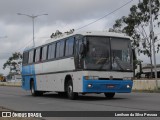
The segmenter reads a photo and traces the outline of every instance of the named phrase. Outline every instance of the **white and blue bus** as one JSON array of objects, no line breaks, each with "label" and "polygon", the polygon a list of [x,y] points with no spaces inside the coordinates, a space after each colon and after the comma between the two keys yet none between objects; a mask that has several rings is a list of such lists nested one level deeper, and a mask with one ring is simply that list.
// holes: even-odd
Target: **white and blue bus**
[{"label": "white and blue bus", "polygon": [[39,46],[27,48],[23,53],[22,78],[22,88],[26,90],[30,90],[33,96],[42,95],[46,92],[54,91],[62,95],[67,95],[69,99],[76,99],[78,96],[78,94],[97,93],[103,93],[108,98],[113,98],[116,93],[130,93],[132,89],[133,81],[132,82],[133,74],[133,58],[131,46],[131,41],[130,37],[121,34],[109,32],[102,32],[81,32],[73,33],[69,35],[62,35],[58,37],[52,38],[46,41],[45,44]]}]

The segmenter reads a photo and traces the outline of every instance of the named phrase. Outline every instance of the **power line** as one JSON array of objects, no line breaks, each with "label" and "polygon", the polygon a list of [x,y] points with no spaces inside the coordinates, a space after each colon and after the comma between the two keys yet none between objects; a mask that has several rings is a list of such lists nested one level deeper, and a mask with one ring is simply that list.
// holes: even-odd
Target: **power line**
[{"label": "power line", "polygon": [[[95,23],[100,20],[110,15],[124,7],[133,1],[134,0],[130,0],[130,1],[124,4],[118,8],[107,14],[100,18],[99,18],[96,20],[83,26],[79,28],[75,29],[77,31],[83,28]],[[28,42],[22,47],[16,50],[17,51],[22,50],[20,49],[24,48],[24,46],[26,46],[32,41],[32,40]],[[10,52],[5,52],[8,53]]]},{"label": "power line", "polygon": [[83,26],[79,28],[75,29],[77,31],[90,25],[108,16],[112,14],[125,6],[132,2],[134,0],[132,0],[126,3],[120,7],[107,14],[100,18],[99,18],[96,20]]},{"label": "power line", "polygon": [[[19,48],[15,50],[14,51],[19,51],[24,48],[32,42],[34,40],[29,40],[31,41],[26,42],[24,45]],[[13,52],[13,51],[10,51],[6,52],[0,52],[0,54],[12,54]],[[41,38],[50,38],[48,37],[38,37]]]},{"label": "power line", "polygon": [[[132,2],[134,0],[132,0],[126,3],[120,7],[116,9],[104,16],[92,22],[81,27],[77,29],[74,30],[79,30],[92,24],[110,15],[111,14],[112,14],[125,6]],[[23,48],[22,46],[21,48],[17,49],[19,50]],[[27,42],[27,45],[31,42],[30,40],[28,44]],[[26,47],[26,44],[25,45]]]},{"label": "power line", "polygon": [[[25,47],[33,41],[34,40],[29,40],[31,41],[26,42],[23,46],[15,50],[14,51],[19,51]],[[13,52],[13,51],[10,51],[6,52],[0,52],[0,54],[12,54]]]},{"label": "power line", "polygon": [[33,41],[34,40],[29,40],[31,41],[26,42],[26,44],[22,47],[16,50],[17,51],[19,51],[25,47]]}]

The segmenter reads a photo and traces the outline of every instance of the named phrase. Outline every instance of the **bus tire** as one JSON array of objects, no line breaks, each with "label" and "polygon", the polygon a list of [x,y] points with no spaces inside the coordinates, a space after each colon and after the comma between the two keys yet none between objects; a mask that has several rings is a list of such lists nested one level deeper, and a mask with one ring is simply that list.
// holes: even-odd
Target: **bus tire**
[{"label": "bus tire", "polygon": [[112,99],[115,95],[115,93],[104,93],[105,97],[108,99]]},{"label": "bus tire", "polygon": [[30,88],[31,92],[31,95],[34,96],[42,96],[43,94],[44,93],[40,91],[36,91],[35,88],[34,81],[31,81],[31,90]]},{"label": "bus tire", "polygon": [[73,91],[73,85],[72,80],[69,80],[67,83],[66,89],[68,98],[72,100],[73,100],[77,99],[78,95],[78,93],[74,92]]}]

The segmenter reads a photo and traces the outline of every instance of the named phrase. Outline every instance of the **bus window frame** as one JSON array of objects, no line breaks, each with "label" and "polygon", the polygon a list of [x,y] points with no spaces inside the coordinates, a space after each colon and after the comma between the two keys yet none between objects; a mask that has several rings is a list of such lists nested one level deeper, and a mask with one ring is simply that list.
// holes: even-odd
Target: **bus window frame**
[{"label": "bus window frame", "polygon": [[[81,40],[83,37],[83,35],[77,34],[72,36],[71,36],[61,39],[60,39],[56,41],[50,42],[52,43],[45,44],[41,46],[36,47],[29,50],[22,52],[24,53],[28,52],[28,53],[32,50],[34,50],[35,51],[34,54],[33,58],[34,56],[34,61],[32,63],[28,63],[28,61],[25,65],[24,63],[23,66],[34,64],[38,64],[46,62],[54,61],[63,59],[73,57],[75,58],[75,50],[76,44],[75,46],[76,42],[76,37],[79,36],[80,36]],[[74,39],[73,50],[73,54],[71,55],[67,55],[66,57],[65,53],[66,45],[66,40],[69,39],[72,38]],[[57,43],[61,41],[64,40],[64,50],[63,55],[64,53],[63,57],[60,57],[56,58]],[[49,50],[49,45],[53,45],[51,44],[55,44],[55,52],[54,50],[55,53],[54,58],[50,59],[48,59],[49,52],[48,54]],[[42,49],[44,46],[48,46],[47,49],[47,56],[46,60],[41,61],[43,60],[41,60],[42,56]],[[39,55],[39,59],[37,62],[36,59],[36,50],[39,49],[40,49]]]}]

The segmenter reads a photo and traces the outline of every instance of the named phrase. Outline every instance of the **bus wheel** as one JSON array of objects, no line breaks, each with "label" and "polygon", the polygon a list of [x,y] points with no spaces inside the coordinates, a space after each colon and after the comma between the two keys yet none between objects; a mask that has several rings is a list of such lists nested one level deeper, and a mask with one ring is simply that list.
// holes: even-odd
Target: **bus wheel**
[{"label": "bus wheel", "polygon": [[73,84],[71,80],[69,80],[66,87],[68,88],[66,88],[67,92],[67,95],[69,99],[73,100],[77,98],[78,97],[78,93],[73,92]]},{"label": "bus wheel", "polygon": [[114,97],[115,93],[104,93],[105,97],[109,99],[112,99]]},{"label": "bus wheel", "polygon": [[43,95],[43,92],[40,91],[36,91],[35,88],[34,81],[31,81],[31,95],[34,96],[39,96]]}]

